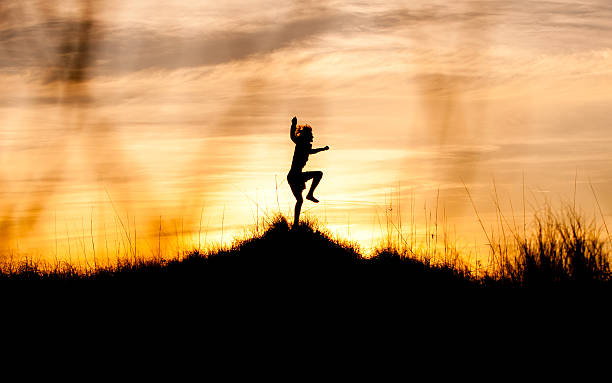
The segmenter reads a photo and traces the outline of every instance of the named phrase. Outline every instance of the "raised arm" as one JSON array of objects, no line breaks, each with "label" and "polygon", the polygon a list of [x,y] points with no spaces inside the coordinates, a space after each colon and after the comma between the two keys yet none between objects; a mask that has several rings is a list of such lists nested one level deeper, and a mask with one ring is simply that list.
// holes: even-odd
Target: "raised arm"
[{"label": "raised arm", "polygon": [[296,131],[297,118],[293,116],[292,123],[290,130],[290,136],[291,140],[295,143],[297,143],[296,140],[295,129]]}]

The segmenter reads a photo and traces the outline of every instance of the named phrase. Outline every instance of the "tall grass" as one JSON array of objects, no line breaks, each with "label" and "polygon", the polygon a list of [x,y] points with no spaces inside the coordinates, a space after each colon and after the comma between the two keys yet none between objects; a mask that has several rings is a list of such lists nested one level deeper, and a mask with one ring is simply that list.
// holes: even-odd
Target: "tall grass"
[{"label": "tall grass", "polygon": [[600,208],[601,222],[595,216],[589,217],[578,209],[575,203],[563,203],[555,209],[548,200],[535,209],[531,220],[527,223],[525,204],[523,200],[523,228],[517,223],[511,201],[511,218],[504,214],[494,183],[494,203],[496,210],[496,225],[487,231],[466,186],[467,192],[482,230],[488,241],[489,251],[488,266],[483,277],[505,284],[516,286],[535,287],[570,284],[574,286],[591,284],[598,285],[610,282],[610,253],[612,244],[603,213]]},{"label": "tall grass", "polygon": [[579,285],[610,282],[610,243],[602,234],[602,228],[595,219],[588,220],[571,206],[567,206],[559,212],[554,212],[548,207],[541,213],[536,214],[534,218],[535,227],[532,232],[525,236],[517,236],[514,243],[516,250],[513,257],[504,257],[501,264],[500,277],[509,279],[512,283],[527,286],[537,286],[574,283]]},{"label": "tall grass", "polygon": [[548,201],[536,206],[531,219],[527,216],[524,196],[522,222],[518,223],[511,200],[509,214],[503,210],[494,181],[493,186],[493,197],[495,225],[488,226],[479,212],[469,189],[465,187],[467,197],[472,205],[475,219],[481,228],[488,245],[487,262],[471,261],[470,249],[460,248],[449,231],[445,214],[439,217],[438,190],[435,207],[429,211],[424,207],[424,232],[418,233],[413,224],[415,217],[414,200],[411,199],[409,217],[410,224],[409,233],[402,229],[399,213],[394,213],[391,201],[385,209],[385,227],[387,231],[375,252],[376,256],[394,256],[416,260],[432,268],[451,270],[458,275],[484,285],[519,287],[572,286],[600,286],[612,283],[610,264],[612,241],[600,204],[593,189],[593,193],[600,216],[599,220],[594,216],[590,217],[578,210],[575,203],[565,203],[555,209]]}]

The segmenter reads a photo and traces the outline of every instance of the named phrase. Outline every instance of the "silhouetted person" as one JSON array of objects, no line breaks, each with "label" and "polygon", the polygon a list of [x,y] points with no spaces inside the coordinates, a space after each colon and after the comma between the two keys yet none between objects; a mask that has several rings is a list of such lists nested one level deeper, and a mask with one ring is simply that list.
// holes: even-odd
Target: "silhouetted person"
[{"label": "silhouetted person", "polygon": [[294,218],[294,228],[298,227],[300,211],[303,203],[302,192],[306,187],[305,184],[308,180],[312,179],[311,187],[306,196],[307,199],[317,203],[319,202],[313,194],[323,175],[322,171],[312,171],[302,172],[302,170],[308,160],[310,154],[319,153],[317,152],[328,150],[328,145],[323,148],[312,149],[312,144],[313,138],[312,129],[309,125],[297,126],[297,118],[294,116],[290,130],[290,138],[295,144],[295,148],[291,168],[287,176],[288,183],[296,199]]}]

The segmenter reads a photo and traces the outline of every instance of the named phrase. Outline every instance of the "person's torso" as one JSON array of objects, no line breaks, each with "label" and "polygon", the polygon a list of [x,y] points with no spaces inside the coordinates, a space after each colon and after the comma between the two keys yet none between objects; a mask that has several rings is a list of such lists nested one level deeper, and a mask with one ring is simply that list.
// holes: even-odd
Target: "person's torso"
[{"label": "person's torso", "polygon": [[309,143],[305,143],[303,144],[299,143],[295,145],[295,148],[291,167],[291,171],[301,171],[308,161],[309,153],[311,149],[312,145]]}]

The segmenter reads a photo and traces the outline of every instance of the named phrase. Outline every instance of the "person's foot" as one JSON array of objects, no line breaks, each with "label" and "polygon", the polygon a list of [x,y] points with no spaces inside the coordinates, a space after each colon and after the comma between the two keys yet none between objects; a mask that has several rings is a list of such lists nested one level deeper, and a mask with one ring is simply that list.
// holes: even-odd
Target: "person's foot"
[{"label": "person's foot", "polygon": [[307,199],[313,202],[317,203],[320,201],[317,199],[312,195],[307,195],[306,198]]}]

